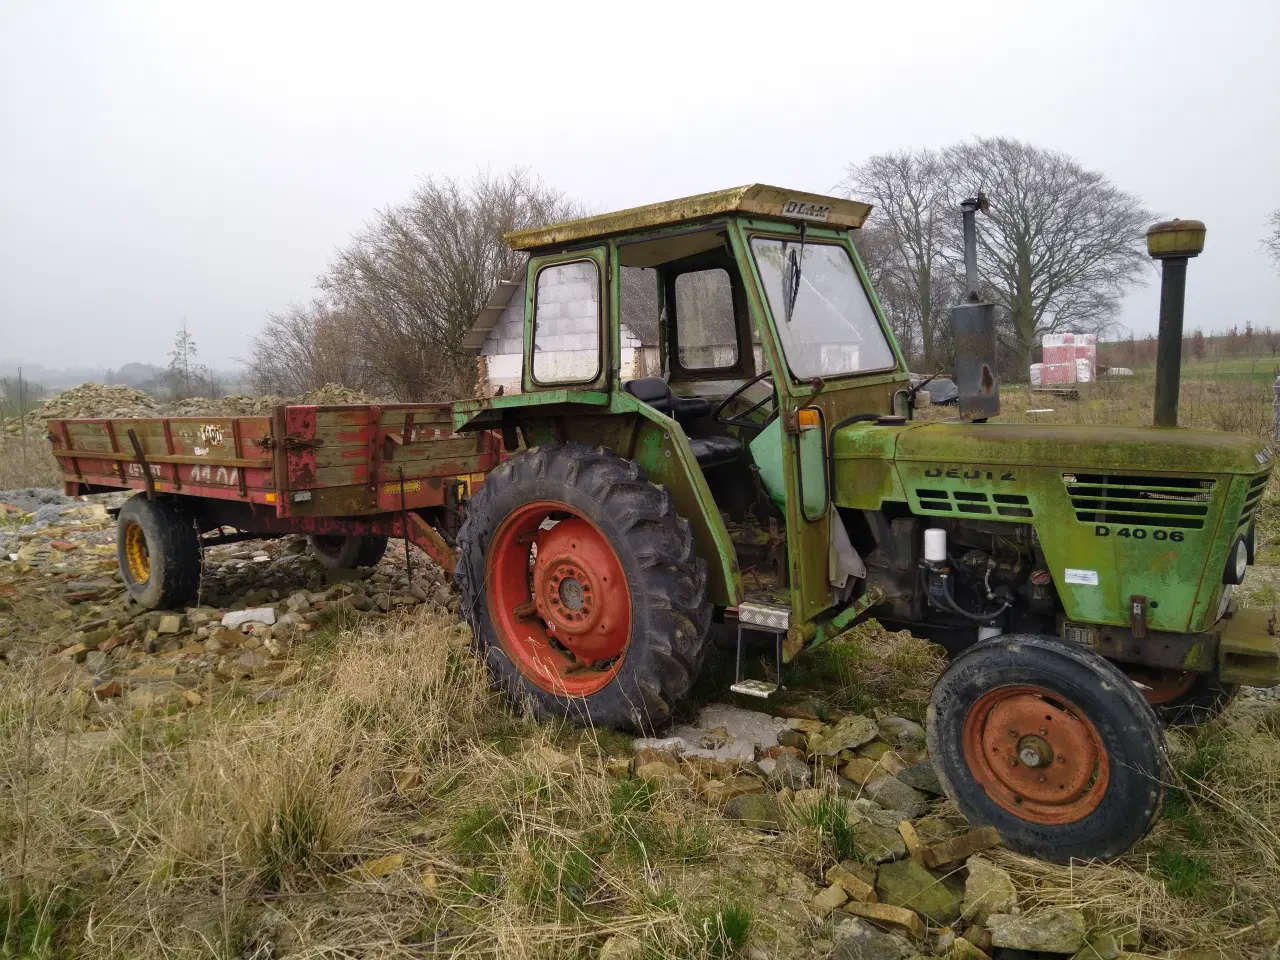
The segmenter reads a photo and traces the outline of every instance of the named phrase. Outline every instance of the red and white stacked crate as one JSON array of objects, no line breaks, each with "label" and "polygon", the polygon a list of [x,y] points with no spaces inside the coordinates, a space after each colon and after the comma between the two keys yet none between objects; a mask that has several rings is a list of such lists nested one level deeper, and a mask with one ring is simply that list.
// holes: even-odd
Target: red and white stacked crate
[{"label": "red and white stacked crate", "polygon": [[1096,374],[1096,334],[1046,334],[1042,341],[1042,363],[1032,364],[1030,370],[1032,386],[1070,384],[1094,381]]}]

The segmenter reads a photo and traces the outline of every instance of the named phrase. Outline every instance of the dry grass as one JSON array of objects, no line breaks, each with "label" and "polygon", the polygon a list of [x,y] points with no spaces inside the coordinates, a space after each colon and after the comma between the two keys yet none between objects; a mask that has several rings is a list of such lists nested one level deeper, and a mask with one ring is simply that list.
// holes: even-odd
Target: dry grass
[{"label": "dry grass", "polygon": [[260,705],[234,689],[215,697],[212,705],[174,717],[141,719],[88,733],[69,700],[40,695],[40,663],[0,674],[0,827],[5,929],[16,955],[129,957],[406,956],[591,957],[611,934],[635,938],[654,956],[721,957],[743,938],[746,925],[767,942],[772,929],[750,890],[731,876],[742,840],[690,791],[606,778],[604,752],[592,732],[519,721],[491,694],[480,666],[460,644],[458,630],[439,614],[424,612],[388,628],[343,634],[311,663],[310,679],[279,703]]},{"label": "dry grass", "polygon": [[61,487],[57,462],[51,454],[49,444],[42,438],[28,436],[25,442],[13,436],[0,435],[0,491],[29,487]]}]

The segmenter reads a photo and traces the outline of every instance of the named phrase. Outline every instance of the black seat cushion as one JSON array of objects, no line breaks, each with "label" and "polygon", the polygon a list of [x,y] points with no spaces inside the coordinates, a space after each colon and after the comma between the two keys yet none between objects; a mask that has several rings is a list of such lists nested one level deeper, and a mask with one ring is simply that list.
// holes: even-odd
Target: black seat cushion
[{"label": "black seat cushion", "polygon": [[711,401],[703,397],[683,397],[674,393],[667,382],[660,376],[655,375],[630,380],[623,384],[623,390],[645,403],[680,420],[689,420],[710,415],[712,408]]},{"label": "black seat cushion", "polygon": [[690,445],[696,459],[700,466],[705,467],[734,460],[742,453],[743,446],[740,440],[726,436],[690,437]]}]

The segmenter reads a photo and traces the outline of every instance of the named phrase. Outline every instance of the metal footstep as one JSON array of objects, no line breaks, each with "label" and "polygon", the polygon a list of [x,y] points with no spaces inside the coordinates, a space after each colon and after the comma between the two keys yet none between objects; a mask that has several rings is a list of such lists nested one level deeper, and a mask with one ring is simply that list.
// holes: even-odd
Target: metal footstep
[{"label": "metal footstep", "polygon": [[[764,699],[768,698],[783,687],[781,683],[783,656],[783,642],[789,627],[790,610],[786,607],[761,603],[745,602],[738,607],[738,624],[735,675],[735,682],[729,687],[732,692]],[[755,630],[774,634],[777,683],[744,678],[743,639],[744,630]]]}]

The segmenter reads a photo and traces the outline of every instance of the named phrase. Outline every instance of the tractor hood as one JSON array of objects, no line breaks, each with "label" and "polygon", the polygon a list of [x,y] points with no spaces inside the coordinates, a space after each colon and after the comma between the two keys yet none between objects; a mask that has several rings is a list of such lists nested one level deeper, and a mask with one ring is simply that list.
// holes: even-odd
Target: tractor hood
[{"label": "tractor hood", "polygon": [[1257,439],[1229,433],[1165,428],[1052,424],[960,423],[914,423],[902,425],[855,424],[835,432],[831,451],[834,459],[889,459],[905,462],[1015,466],[1050,466],[1076,470],[1111,470],[1219,474],[1254,474],[1270,461],[1271,450]]}]

